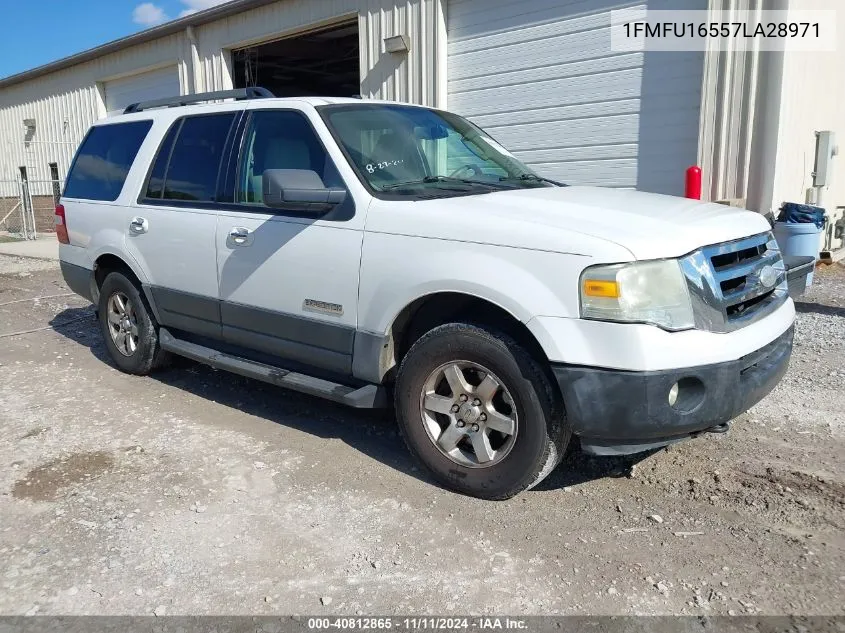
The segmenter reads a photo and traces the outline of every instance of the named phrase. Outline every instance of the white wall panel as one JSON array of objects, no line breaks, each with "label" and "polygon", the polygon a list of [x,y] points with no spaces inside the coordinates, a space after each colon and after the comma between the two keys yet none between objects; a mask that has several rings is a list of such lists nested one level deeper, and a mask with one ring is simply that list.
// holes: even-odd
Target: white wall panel
[{"label": "white wall panel", "polygon": [[[167,64],[179,63],[180,41],[184,35],[176,34],[143,44],[138,45],[80,64],[0,89],[0,180],[18,178],[18,166],[26,166],[30,180],[49,180],[49,163],[58,162],[60,176],[64,176],[77,146],[92,122],[106,114],[102,88],[104,82]],[[29,143],[25,141],[24,119],[36,119],[36,131]]]}]

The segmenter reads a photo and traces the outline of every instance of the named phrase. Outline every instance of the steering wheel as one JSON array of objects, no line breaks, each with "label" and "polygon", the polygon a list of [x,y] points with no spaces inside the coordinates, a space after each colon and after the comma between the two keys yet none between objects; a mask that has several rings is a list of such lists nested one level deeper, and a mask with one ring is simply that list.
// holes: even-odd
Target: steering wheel
[{"label": "steering wheel", "polygon": [[465,164],[455,170],[449,174],[449,178],[455,178],[459,177],[459,174],[464,174],[464,172],[472,172],[464,175],[471,175],[477,177],[483,177],[484,175],[483,171],[477,165],[469,164]]}]

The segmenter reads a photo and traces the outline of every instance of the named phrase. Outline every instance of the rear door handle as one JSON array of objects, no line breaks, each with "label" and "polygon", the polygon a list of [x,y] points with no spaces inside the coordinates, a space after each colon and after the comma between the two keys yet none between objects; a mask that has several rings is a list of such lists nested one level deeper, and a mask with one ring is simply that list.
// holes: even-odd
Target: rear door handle
[{"label": "rear door handle", "polygon": [[130,231],[134,234],[142,234],[148,232],[148,222],[145,218],[141,217],[134,217],[130,222],[129,227]]},{"label": "rear door handle", "polygon": [[236,246],[248,246],[252,244],[254,237],[252,232],[248,229],[244,227],[233,227],[229,233],[229,237],[232,244]]}]

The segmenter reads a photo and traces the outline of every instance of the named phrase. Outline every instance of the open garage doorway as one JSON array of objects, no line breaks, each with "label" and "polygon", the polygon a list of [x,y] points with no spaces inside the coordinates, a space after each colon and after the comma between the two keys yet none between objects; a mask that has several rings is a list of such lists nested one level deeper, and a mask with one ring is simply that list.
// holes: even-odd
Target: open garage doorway
[{"label": "open garage doorway", "polygon": [[358,22],[354,21],[326,29],[255,45],[243,49],[233,50],[232,55],[234,70],[234,88],[258,86],[266,88],[279,97],[298,96],[334,96],[351,97],[360,94],[359,49]]}]

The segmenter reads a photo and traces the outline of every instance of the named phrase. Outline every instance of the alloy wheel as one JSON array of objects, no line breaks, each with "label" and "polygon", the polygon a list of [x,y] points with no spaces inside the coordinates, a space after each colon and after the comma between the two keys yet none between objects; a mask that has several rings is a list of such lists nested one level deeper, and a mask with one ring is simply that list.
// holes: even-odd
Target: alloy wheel
[{"label": "alloy wheel", "polygon": [[121,292],[115,292],[108,300],[107,318],[110,335],[115,346],[120,353],[125,356],[132,356],[138,348],[139,331],[134,307],[127,295]]},{"label": "alloy wheel", "polygon": [[514,444],[518,428],[517,414],[512,397],[502,381],[485,366],[469,361],[454,361],[443,365],[432,371],[424,383],[420,397],[422,420],[429,438],[441,453],[457,464],[473,468],[489,467],[498,463],[507,456]]}]

